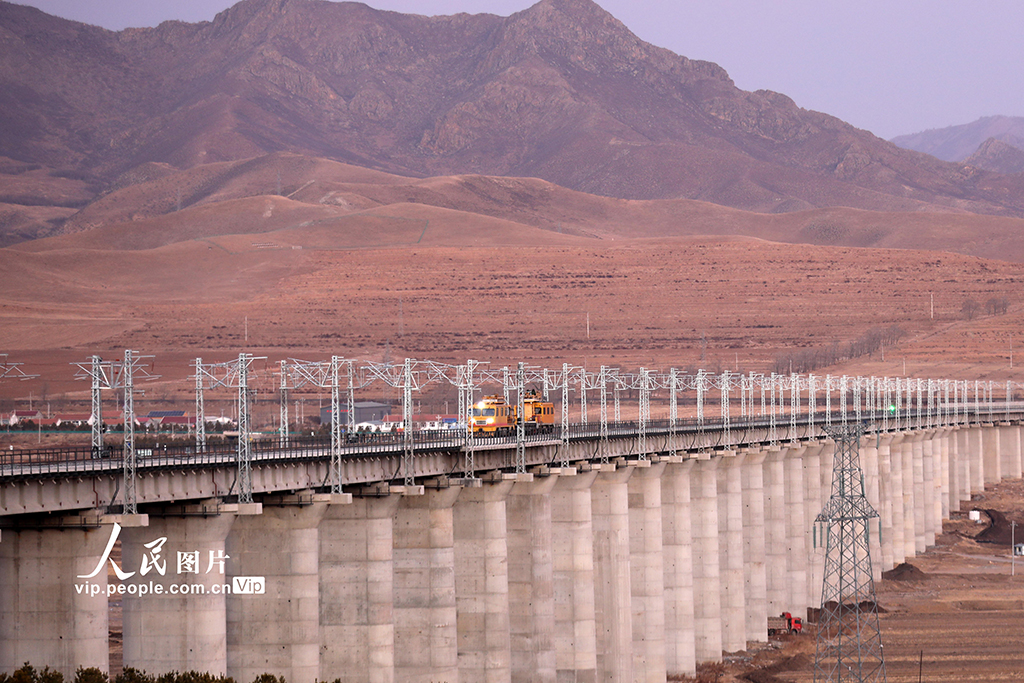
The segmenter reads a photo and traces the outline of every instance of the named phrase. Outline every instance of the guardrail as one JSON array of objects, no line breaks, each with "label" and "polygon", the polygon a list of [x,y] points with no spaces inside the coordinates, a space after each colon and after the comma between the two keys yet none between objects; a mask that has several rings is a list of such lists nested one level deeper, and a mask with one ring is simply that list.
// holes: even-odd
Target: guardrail
[{"label": "guardrail", "polygon": [[[726,421],[721,419],[698,421],[692,418],[677,420],[674,427],[668,419],[652,420],[643,425],[638,421],[607,422],[606,432],[610,440],[638,438],[642,432],[649,438],[666,437],[673,433],[681,437],[690,437],[694,447],[722,447],[769,443],[773,424],[770,415]],[[123,467],[123,452],[117,447],[95,451],[89,446],[0,451],[0,484],[34,478],[79,476],[83,474],[120,471]],[[194,444],[174,443],[136,450],[136,468],[139,473],[179,469],[217,467],[234,464],[237,460],[237,444],[211,444],[201,451]],[[329,461],[331,457],[331,438],[290,436],[286,445],[277,437],[255,439],[250,442],[251,463],[255,465],[291,461]],[[1024,418],[1024,411],[992,411],[987,406],[955,414],[939,411],[888,418],[890,430],[923,428]],[[348,459],[403,453],[406,445],[404,432],[387,433],[359,433],[346,436],[341,449],[341,458]],[[411,444],[414,452],[460,452],[466,448],[466,436],[459,430],[413,431]],[[601,439],[601,423],[570,423],[565,436],[557,423],[550,432],[528,432],[524,439],[526,445],[567,441],[574,442]],[[829,417],[823,410],[813,414],[801,413],[794,421],[790,415],[777,415],[774,425],[779,441],[796,437],[787,432],[794,425],[806,429],[812,425],[819,436]],[[516,433],[500,436],[474,436],[474,443],[477,448],[514,448],[518,444]],[[871,431],[882,431],[886,428],[881,416],[874,416]],[[832,411],[831,422],[841,422],[840,412]],[[648,449],[657,452],[666,448],[652,442]],[[699,435],[718,438],[705,438],[704,443],[696,444]]]}]

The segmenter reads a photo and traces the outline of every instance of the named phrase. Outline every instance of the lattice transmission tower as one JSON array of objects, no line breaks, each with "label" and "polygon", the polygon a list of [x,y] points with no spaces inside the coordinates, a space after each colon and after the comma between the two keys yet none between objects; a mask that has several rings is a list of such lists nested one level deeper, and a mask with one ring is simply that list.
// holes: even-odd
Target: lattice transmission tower
[{"label": "lattice transmission tower", "polygon": [[815,683],[827,681],[886,681],[885,669],[869,546],[869,522],[879,516],[865,496],[858,446],[865,429],[863,423],[826,427],[826,433],[833,438],[836,448],[834,460],[831,497],[815,520],[824,527],[826,551],[821,606],[818,621],[814,679]]}]

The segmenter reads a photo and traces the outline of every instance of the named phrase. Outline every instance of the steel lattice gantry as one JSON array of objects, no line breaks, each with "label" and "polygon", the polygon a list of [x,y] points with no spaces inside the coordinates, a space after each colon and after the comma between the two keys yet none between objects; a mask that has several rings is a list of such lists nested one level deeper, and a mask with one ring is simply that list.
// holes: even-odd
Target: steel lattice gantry
[{"label": "steel lattice gantry", "polygon": [[20,367],[24,364],[20,362],[9,362],[7,353],[0,354],[0,380],[9,379],[28,380],[40,376],[36,374],[27,374]]},{"label": "steel lattice gantry", "polygon": [[103,434],[102,403],[101,390],[115,388],[118,374],[121,366],[113,361],[104,361],[97,355],[93,355],[87,363],[74,363],[79,369],[75,379],[89,379],[91,383],[91,405],[90,422],[92,439],[91,443],[93,452],[97,455],[103,451]]},{"label": "steel lattice gantry", "polygon": [[160,377],[145,370],[143,361],[154,357],[150,355],[143,356],[132,350],[125,350],[123,362],[104,361],[98,356],[93,355],[87,363],[74,363],[80,370],[75,379],[91,379],[92,427],[92,447],[97,456],[102,450],[102,418],[100,392],[104,389],[124,389],[123,420],[124,424],[122,465],[123,469],[123,514],[137,515],[135,424],[134,400],[136,391],[134,387],[136,378],[151,381]]},{"label": "steel lattice gantry", "polygon": [[[237,488],[238,502],[242,504],[253,504],[251,469],[251,459],[250,382],[253,378],[250,369],[255,360],[265,360],[265,357],[255,357],[251,354],[240,353],[238,359],[223,363],[203,363],[201,358],[197,358],[194,365],[196,373],[194,377],[197,395],[196,403],[198,412],[204,404],[202,396],[204,388],[228,387],[237,389],[238,432],[237,463]],[[205,449],[205,430],[196,429],[197,449]],[[196,414],[197,427],[200,420],[205,421],[205,415]],[[202,444],[198,442],[201,433],[204,440]]]},{"label": "steel lattice gantry", "polygon": [[[291,378],[293,390],[308,384],[320,388],[327,388],[331,390],[331,462],[329,472],[331,493],[338,494],[342,492],[341,452],[344,433],[354,433],[354,389],[367,385],[366,377],[357,376],[354,361],[333,355],[329,362],[316,362],[293,359],[281,362],[281,383],[282,405],[286,404],[287,379]],[[347,382],[346,425],[344,430],[341,423],[341,383],[340,378],[342,365],[346,368]],[[287,434],[287,413],[282,409],[281,418],[283,435]]]},{"label": "steel lattice gantry", "polygon": [[406,487],[415,484],[414,454],[415,436],[413,428],[413,391],[421,391],[426,385],[436,382],[443,382],[458,386],[457,370],[455,366],[429,361],[418,361],[408,357],[401,366],[387,363],[364,362],[362,366],[366,369],[368,379],[381,381],[388,386],[402,390],[403,424],[403,446],[402,473]]},{"label": "steel lattice gantry", "polygon": [[825,563],[820,612],[818,617],[814,682],[837,681],[885,681],[886,677],[869,546],[869,524],[878,514],[866,499],[858,449],[859,442],[866,429],[862,424],[829,427],[826,431],[835,441],[836,450],[834,459],[831,497],[815,520],[824,527],[825,545]]}]

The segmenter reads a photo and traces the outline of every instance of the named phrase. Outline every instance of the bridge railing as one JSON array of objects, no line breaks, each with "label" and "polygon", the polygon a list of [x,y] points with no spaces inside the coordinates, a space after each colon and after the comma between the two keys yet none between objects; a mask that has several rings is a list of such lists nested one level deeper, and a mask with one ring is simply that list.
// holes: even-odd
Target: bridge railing
[{"label": "bridge railing", "polygon": [[[79,473],[113,472],[123,467],[121,446],[114,445],[97,452],[87,445],[0,451],[0,482],[51,476],[72,476]],[[701,420],[690,418],[676,420],[674,431],[669,419],[650,420],[643,427],[648,437],[664,437],[673,432],[698,447],[765,443],[772,421],[770,415],[755,415],[729,421],[730,441],[725,440],[725,421],[721,418]],[[227,441],[198,450],[194,444],[174,442],[136,450],[137,471],[226,466],[237,461],[237,444]],[[251,440],[251,459],[253,463],[305,460],[327,460],[332,456],[329,436],[290,436],[285,446],[277,434]],[[953,414],[940,411],[890,418],[890,429],[920,428],[954,424],[987,422],[994,419],[1024,420],[1024,410],[992,413],[986,405]],[[348,459],[403,452],[406,435],[397,431],[388,433],[354,433],[346,436],[341,448],[341,457]],[[600,422],[570,423],[564,436],[560,425],[554,425],[550,431],[527,432],[525,439],[527,444],[597,440],[601,434]],[[412,446],[417,452],[441,451],[458,452],[465,447],[465,435],[459,430],[416,431],[412,436]],[[619,440],[637,437],[642,430],[639,421],[608,422],[606,432],[609,438]],[[514,448],[517,436],[513,433],[499,436],[475,436],[475,444],[481,448]],[[799,415],[796,424],[805,429],[813,422],[817,436],[827,420],[826,411],[816,411],[812,418],[806,413]],[[779,436],[796,437],[786,433],[792,423],[791,416],[776,415],[775,423]],[[876,415],[873,430],[882,430],[881,416]],[[831,422],[841,422],[840,412],[832,411]],[[648,448],[661,449],[663,444],[648,442]],[[710,437],[698,443],[695,436],[701,433]]]}]

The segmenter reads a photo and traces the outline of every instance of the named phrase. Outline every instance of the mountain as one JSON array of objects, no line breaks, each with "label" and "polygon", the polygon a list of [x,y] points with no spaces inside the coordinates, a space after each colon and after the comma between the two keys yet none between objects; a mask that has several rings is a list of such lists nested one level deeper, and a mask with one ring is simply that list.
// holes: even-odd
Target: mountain
[{"label": "mountain", "polygon": [[1021,139],[1019,146],[1015,146],[996,138],[987,138],[972,155],[965,159],[965,163],[983,169],[1000,173],[1024,173],[1024,139]]},{"label": "mountain", "polygon": [[67,248],[141,251],[183,242],[291,231],[294,247],[377,248],[395,244],[429,244],[449,247],[523,243],[525,232],[531,245],[582,237],[590,249],[607,249],[630,240],[741,236],[782,243],[844,247],[943,251],[1024,264],[1024,219],[949,212],[891,213],[837,207],[773,214],[749,212],[691,199],[626,200],[573,191],[539,179],[473,175],[410,178],[287,152],[247,160],[206,164],[180,171],[155,166],[133,182],[106,193],[66,221],[67,234],[11,246],[19,254]]},{"label": "mountain", "polygon": [[[546,0],[507,18],[484,14],[426,17],[374,10],[362,4],[301,0],[243,0],[208,23],[166,22],[157,27],[114,32],[52,17],[31,8],[0,2],[0,153],[11,161],[0,169],[0,244],[84,225],[75,213],[106,192],[158,174],[285,151],[412,177],[464,174],[537,177],[577,191],[626,199],[695,199],[757,212],[776,213],[837,206],[884,211],[953,211],[1024,217],[1024,179],[939,160],[903,149],[827,115],[802,109],[782,93],[739,91],[721,66],[680,56],[642,41],[591,0]],[[178,195],[169,210],[189,205],[190,197]]]},{"label": "mountain", "polygon": [[957,162],[965,161],[978,151],[979,147],[989,139],[994,139],[1020,149],[1024,149],[1024,117],[996,116],[982,117],[971,123],[899,136],[890,141],[903,148],[926,153],[946,161]]}]

